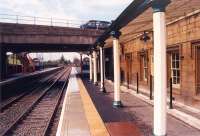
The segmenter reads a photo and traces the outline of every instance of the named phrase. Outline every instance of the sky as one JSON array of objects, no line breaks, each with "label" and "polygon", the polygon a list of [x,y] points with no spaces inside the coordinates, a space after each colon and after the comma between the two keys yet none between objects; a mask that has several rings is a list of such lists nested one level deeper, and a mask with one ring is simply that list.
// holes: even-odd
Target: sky
[{"label": "sky", "polygon": [[[0,16],[6,16],[1,14],[18,15],[31,16],[52,18],[61,19],[71,20],[82,21],[93,20],[91,19],[110,21],[116,19],[117,16],[134,0],[0,0]],[[56,58],[61,56],[63,54],[53,54],[57,57],[50,58],[47,53],[45,56],[45,60],[48,59],[56,59]],[[69,54],[63,53],[66,58],[73,55],[74,54]]]}]

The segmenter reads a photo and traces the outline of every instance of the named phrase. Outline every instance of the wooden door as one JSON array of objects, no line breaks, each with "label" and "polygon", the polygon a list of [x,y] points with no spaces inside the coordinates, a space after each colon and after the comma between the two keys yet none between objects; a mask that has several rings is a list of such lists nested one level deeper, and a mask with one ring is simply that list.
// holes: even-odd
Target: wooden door
[{"label": "wooden door", "polygon": [[131,67],[132,63],[132,54],[130,53],[125,55],[126,63],[126,69],[127,73],[126,71],[127,82],[127,86],[129,89],[129,84],[131,83],[131,79],[132,71],[131,72],[132,66]]},{"label": "wooden door", "polygon": [[197,94],[200,94],[200,47],[197,47],[197,58],[196,56],[197,64],[196,62],[197,66]]}]

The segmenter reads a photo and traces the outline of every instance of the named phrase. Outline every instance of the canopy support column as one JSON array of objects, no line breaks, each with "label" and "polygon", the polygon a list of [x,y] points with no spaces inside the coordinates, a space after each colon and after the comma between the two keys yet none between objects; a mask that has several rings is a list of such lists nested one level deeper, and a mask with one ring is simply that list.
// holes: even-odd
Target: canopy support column
[{"label": "canopy support column", "polygon": [[103,48],[105,43],[101,43],[100,48],[100,73],[101,79],[100,83],[101,81],[101,87],[100,85],[101,89],[100,87],[101,92],[106,93],[104,82],[104,64],[105,66],[104,57],[104,48]]},{"label": "canopy support column", "polygon": [[91,69],[93,69],[92,62],[92,54],[89,54],[89,62],[90,66],[89,64],[90,72],[90,82],[92,82],[92,81],[93,77],[92,79],[93,74],[93,70]]},{"label": "canopy support column", "polygon": [[154,135],[157,136],[166,136],[167,112],[166,113],[167,104],[167,100],[166,102],[167,96],[167,74],[166,67],[167,69],[166,58],[166,31],[165,12],[165,8],[167,4],[167,2],[162,0],[155,0],[152,7],[154,12],[153,15],[153,20],[154,40]]},{"label": "canopy support column", "polygon": [[93,52],[93,65],[94,77],[93,82],[96,86],[97,84],[97,55],[95,49]]},{"label": "canopy support column", "polygon": [[111,34],[113,38],[113,50],[114,66],[114,96],[113,107],[117,108],[122,107],[122,105],[120,97],[120,50],[119,37],[121,33],[118,31],[112,31]]}]

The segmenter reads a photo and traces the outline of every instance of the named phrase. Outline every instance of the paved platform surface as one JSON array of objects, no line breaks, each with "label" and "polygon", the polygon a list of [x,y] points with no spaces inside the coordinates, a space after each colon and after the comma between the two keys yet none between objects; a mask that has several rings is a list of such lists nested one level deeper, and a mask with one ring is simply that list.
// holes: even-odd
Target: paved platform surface
[{"label": "paved platform surface", "polygon": [[72,69],[68,84],[66,95],[64,99],[62,113],[61,111],[61,116],[58,127],[57,134],[55,135],[60,136],[89,136],[90,134],[89,127],[85,114],[82,103],[79,89],[76,76],[77,72],[75,68],[72,68]]},{"label": "paved platform surface", "polygon": [[[135,129],[139,129],[140,130],[136,132],[142,133],[140,134],[146,136],[150,136],[152,135],[153,115],[153,106],[132,95],[129,93],[122,92],[121,95],[122,101],[124,105],[124,108],[118,109],[112,108],[113,92],[113,87],[111,83],[106,82],[105,86],[108,93],[107,94],[103,94],[99,91],[99,87],[97,85],[97,87],[85,80],[84,83],[96,107],[103,120],[106,124],[115,123],[127,123],[132,124],[132,127],[135,126]],[[170,136],[200,136],[200,131],[171,116],[172,115],[168,115],[167,134]]]},{"label": "paved platform surface", "polygon": [[79,70],[76,68],[72,68],[71,74],[70,76],[66,94],[64,100],[63,106],[59,123],[56,136],[109,136],[109,134],[100,116],[96,110],[96,109],[83,84],[82,80],[79,78],[77,78],[77,74]]}]

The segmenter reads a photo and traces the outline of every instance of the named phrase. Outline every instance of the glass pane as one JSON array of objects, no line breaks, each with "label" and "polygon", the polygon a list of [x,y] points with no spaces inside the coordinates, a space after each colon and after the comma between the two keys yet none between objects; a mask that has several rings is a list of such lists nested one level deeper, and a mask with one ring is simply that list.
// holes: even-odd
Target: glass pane
[{"label": "glass pane", "polygon": [[177,70],[177,77],[180,78],[180,70]]},{"label": "glass pane", "polygon": [[173,61],[172,64],[172,68],[175,68],[175,61]]},{"label": "glass pane", "polygon": [[176,84],[176,77],[173,77],[173,84]]},{"label": "glass pane", "polygon": [[176,61],[176,68],[179,68],[179,61]]},{"label": "glass pane", "polygon": [[177,84],[180,84],[180,78],[177,78]]},{"label": "glass pane", "polygon": [[176,60],[179,60],[179,53],[176,53]]},{"label": "glass pane", "polygon": [[175,55],[176,54],[172,53],[172,60],[175,60]]},{"label": "glass pane", "polygon": [[176,70],[173,70],[173,76],[176,76]]}]

